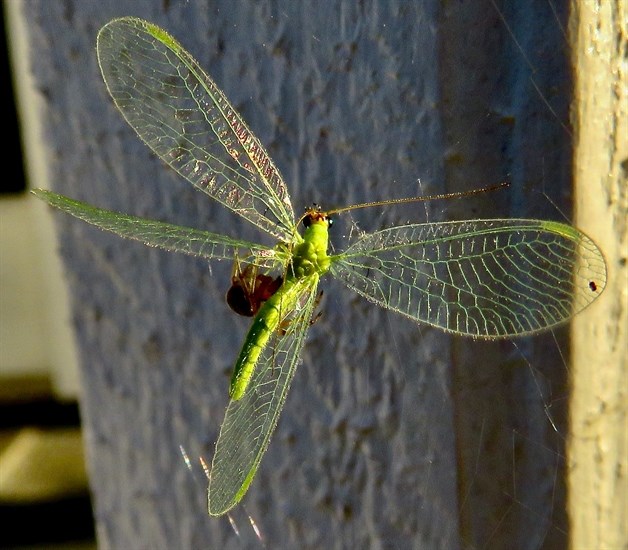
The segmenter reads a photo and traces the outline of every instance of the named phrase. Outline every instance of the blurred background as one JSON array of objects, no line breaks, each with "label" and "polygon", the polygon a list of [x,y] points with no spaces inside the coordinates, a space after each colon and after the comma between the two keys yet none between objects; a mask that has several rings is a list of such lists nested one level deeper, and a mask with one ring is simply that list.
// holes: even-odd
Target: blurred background
[{"label": "blurred background", "polygon": [[[25,66],[25,35],[16,31],[24,26],[15,20],[19,2],[4,1],[0,13],[2,26],[0,30],[0,79],[4,91],[2,105],[4,175],[1,180],[0,219],[0,522],[1,526],[0,547],[63,548],[95,548],[93,518],[85,464],[77,398],[79,391],[78,369],[60,263],[56,256],[56,244],[50,220],[37,215],[32,201],[28,199],[22,152],[23,141],[18,124],[15,87],[21,87],[20,100],[29,102],[28,84],[12,78],[11,65],[21,78],[28,78],[29,72]],[[12,40],[13,60],[9,59],[8,40]],[[26,109],[22,112],[35,116],[35,111]]]}]

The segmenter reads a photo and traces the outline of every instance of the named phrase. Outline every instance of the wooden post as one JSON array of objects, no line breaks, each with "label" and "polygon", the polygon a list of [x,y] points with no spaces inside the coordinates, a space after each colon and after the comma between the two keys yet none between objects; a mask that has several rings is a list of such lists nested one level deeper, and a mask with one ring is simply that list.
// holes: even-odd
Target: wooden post
[{"label": "wooden post", "polygon": [[628,186],[627,182],[628,134],[628,75],[626,69],[626,50],[628,46],[627,13],[625,2],[594,2],[584,0],[575,3],[570,27],[575,75],[574,117],[576,121],[574,165],[577,193],[575,222],[597,240],[604,252],[609,269],[609,282],[603,299],[574,321],[572,335],[573,365],[573,394],[570,408],[571,428],[568,449],[569,479],[569,511],[572,527],[571,548],[625,548],[628,544],[628,277],[626,261],[628,246]]}]

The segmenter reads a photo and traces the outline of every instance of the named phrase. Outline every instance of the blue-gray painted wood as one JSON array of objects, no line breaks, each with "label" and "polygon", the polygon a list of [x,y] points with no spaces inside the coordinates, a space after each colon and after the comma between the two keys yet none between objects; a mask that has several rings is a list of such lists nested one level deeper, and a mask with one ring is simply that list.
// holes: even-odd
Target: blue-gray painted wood
[{"label": "blue-gray painted wood", "polygon": [[[568,525],[564,513],[563,458],[565,371],[556,355],[567,348],[549,336],[510,342],[481,343],[451,337],[381,311],[331,280],[324,283],[323,316],[313,327],[280,424],[249,493],[234,517],[243,537],[238,539],[227,519],[206,516],[205,478],[195,458],[210,460],[226,404],[229,373],[247,328],[247,320],[234,317],[223,301],[231,268],[147,248],[98,231],[68,217],[58,216],[59,239],[73,301],[74,322],[81,352],[84,392],[82,405],[99,541],[104,548],[235,548],[256,546],[246,513],[257,522],[268,548],[536,548],[562,545]],[[340,249],[346,234],[412,220],[491,216],[530,216],[560,219],[547,197],[566,209],[570,183],[569,134],[564,130],[570,93],[564,38],[549,5],[526,1],[502,13],[524,50],[519,49],[492,2],[457,3],[388,1],[307,3],[226,1],[26,1],[36,83],[47,105],[43,113],[53,189],[104,207],[251,238],[259,234],[191,188],[151,155],[115,110],[98,72],[95,51],[96,31],[112,17],[135,14],[168,29],[201,62],[269,150],[288,183],[296,210],[314,201],[327,206],[483,186],[507,179],[514,183],[508,191],[469,200],[356,213],[341,220],[332,239]],[[555,433],[544,411],[550,405],[562,433]],[[183,462],[179,445],[196,461],[192,474]]]}]

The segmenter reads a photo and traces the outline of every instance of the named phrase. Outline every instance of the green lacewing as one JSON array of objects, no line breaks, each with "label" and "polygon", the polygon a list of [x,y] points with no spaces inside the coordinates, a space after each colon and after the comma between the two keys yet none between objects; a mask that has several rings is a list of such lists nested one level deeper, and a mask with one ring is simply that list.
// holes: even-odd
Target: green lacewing
[{"label": "green lacewing", "polygon": [[306,227],[300,233],[285,182],[267,152],[210,77],[174,38],[157,26],[137,18],[127,17],[110,21],[98,32],[97,55],[104,80],[118,110],[152,151],[191,184],[276,239],[278,245],[271,247],[223,235],[105,210],[44,190],[34,190],[36,197],[91,224],[145,244],[214,260],[241,259],[245,267],[234,271],[231,284],[244,311],[249,307],[254,319],[235,366],[228,405],[213,458],[208,490],[208,510],[211,515],[223,515],[240,501],[248,489],[271,438],[297,366],[317,300],[320,278],[329,273],[368,300],[412,319],[457,334],[483,338],[498,338],[537,333],[564,323],[598,297],[606,285],[606,267],[601,251],[589,237],[568,224],[532,219],[488,219],[402,225],[358,236],[342,253],[327,254],[329,213],[311,207],[301,219]]}]

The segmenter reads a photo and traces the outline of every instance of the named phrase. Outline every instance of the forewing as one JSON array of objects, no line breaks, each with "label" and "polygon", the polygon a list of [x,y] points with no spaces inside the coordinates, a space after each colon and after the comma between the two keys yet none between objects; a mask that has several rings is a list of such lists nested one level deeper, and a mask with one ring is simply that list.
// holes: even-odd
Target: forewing
[{"label": "forewing", "polygon": [[216,445],[210,475],[208,493],[208,510],[210,515],[221,515],[237,504],[245,494],[256,472],[276,425],[299,361],[301,351],[315,305],[318,275],[301,280],[302,287],[295,311],[282,314],[285,320],[271,338],[263,351],[247,388],[241,399],[229,403]]},{"label": "forewing", "polygon": [[55,207],[102,229],[110,231],[126,238],[130,238],[148,245],[210,259],[224,259],[232,261],[237,251],[244,251],[245,256],[242,256],[245,260],[258,266],[275,267],[279,264],[284,265],[287,260],[287,253],[282,249],[269,249],[262,245],[200,230],[133,216],[99,208],[46,190],[38,189],[33,191],[34,195]]},{"label": "forewing", "polygon": [[127,17],[111,21],[100,30],[97,41],[98,60],[105,83],[117,107],[142,140],[164,161],[199,189],[251,222],[284,242],[292,242],[294,217],[287,189],[277,169],[260,143],[222,93],[191,56],[174,38],[158,27],[139,19]]},{"label": "forewing", "polygon": [[535,220],[509,220],[495,219],[412,225],[391,228],[363,236],[344,253],[332,258],[331,272],[355,291],[380,305],[422,322],[456,333],[489,338],[526,334],[553,327],[567,320],[591,303],[603,290],[606,280],[606,267],[601,251],[587,236],[570,226],[558,223]]}]

